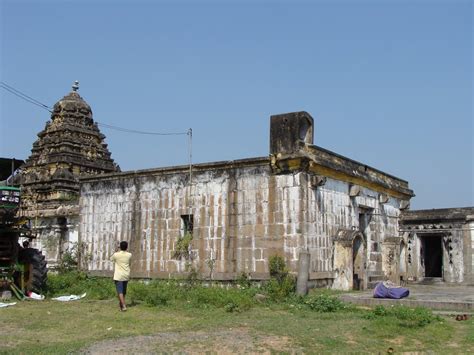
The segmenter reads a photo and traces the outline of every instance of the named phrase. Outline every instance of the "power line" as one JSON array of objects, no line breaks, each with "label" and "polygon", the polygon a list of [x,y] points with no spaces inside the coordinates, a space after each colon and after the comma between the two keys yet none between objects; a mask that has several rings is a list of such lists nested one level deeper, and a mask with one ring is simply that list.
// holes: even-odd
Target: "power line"
[{"label": "power line", "polygon": [[[0,81],[0,87],[20,98],[28,102],[44,109],[51,113],[52,113],[52,108],[37,100],[31,97],[26,94],[2,81]],[[123,132],[130,133],[146,135],[170,136],[185,135],[190,135],[190,129],[186,132],[173,132],[169,133],[151,132],[142,131],[124,128],[116,126],[106,124],[95,121],[100,126],[101,126]]]},{"label": "power line", "polygon": [[9,89],[10,89],[31,100],[39,104],[48,108],[51,108],[41,102],[33,98],[18,90],[13,87],[2,81],[0,81],[0,84],[4,86]]},{"label": "power line", "polygon": [[116,126],[106,124],[97,122],[98,125],[104,127],[124,132],[131,133],[147,135],[171,136],[184,135],[188,135],[190,131],[186,132],[173,132],[169,133],[149,132],[136,130],[128,129]]},{"label": "power line", "polygon": [[0,83],[0,87],[14,95],[28,102],[44,109],[51,113],[52,113],[52,108],[27,95],[16,89],[8,85],[2,81]]}]

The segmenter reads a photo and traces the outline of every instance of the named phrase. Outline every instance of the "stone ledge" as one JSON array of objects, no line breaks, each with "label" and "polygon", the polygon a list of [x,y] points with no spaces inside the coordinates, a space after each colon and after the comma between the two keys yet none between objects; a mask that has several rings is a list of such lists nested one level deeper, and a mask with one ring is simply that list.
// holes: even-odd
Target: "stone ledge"
[{"label": "stone ledge", "polygon": [[427,300],[423,300],[403,299],[399,300],[393,299],[367,298],[363,298],[348,294],[339,296],[342,301],[351,303],[359,305],[370,306],[375,306],[380,305],[384,306],[401,305],[414,308],[415,307],[424,307],[432,309],[443,310],[468,311],[474,310],[474,303],[470,302],[443,301]]},{"label": "stone ledge", "polygon": [[309,275],[309,281],[313,280],[328,279],[333,279],[337,276],[335,276],[335,272],[329,271],[325,272],[310,272]]}]

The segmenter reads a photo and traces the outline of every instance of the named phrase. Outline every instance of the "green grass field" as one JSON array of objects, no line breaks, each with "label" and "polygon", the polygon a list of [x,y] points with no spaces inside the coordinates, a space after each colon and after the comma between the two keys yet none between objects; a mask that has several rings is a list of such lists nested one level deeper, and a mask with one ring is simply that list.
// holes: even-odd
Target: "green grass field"
[{"label": "green grass field", "polygon": [[[304,299],[289,295],[283,299],[275,300],[271,298],[271,289],[237,288],[228,289],[185,285],[178,282],[155,282],[147,285],[137,282],[131,282],[128,298],[130,305],[127,312],[119,312],[111,281],[84,277],[77,281],[77,275],[66,280],[56,277],[51,278],[50,295],[87,287],[88,295],[84,300],[63,303],[50,300],[18,302],[15,306],[0,309],[0,317],[2,321],[0,353],[118,353],[154,353],[158,352],[203,353],[246,353],[264,352],[287,353],[329,353],[368,352],[372,353],[403,352],[468,353],[474,350],[474,323],[471,317],[468,321],[455,321],[453,317],[439,317],[424,309],[411,310],[407,308],[391,309],[378,308],[374,310],[356,308],[342,304],[332,294],[325,291],[316,291]],[[266,294],[267,299],[257,301],[254,296],[258,293]]]}]

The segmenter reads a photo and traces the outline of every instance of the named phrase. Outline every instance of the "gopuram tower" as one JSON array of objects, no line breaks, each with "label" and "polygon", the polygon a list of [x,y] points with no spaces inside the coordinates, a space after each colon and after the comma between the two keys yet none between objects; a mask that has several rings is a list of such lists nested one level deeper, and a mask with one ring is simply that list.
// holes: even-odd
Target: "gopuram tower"
[{"label": "gopuram tower", "polygon": [[94,122],[91,108],[77,92],[79,87],[77,80],[69,93],[55,104],[50,120],[46,124],[45,129],[38,133],[38,139],[34,142],[30,157],[26,161],[22,168],[21,180],[22,194],[22,214],[30,220],[31,226],[37,237],[35,244],[42,248],[47,257],[49,263],[53,264],[61,258],[63,252],[75,246],[78,240],[80,177],[88,175],[121,171],[119,167],[115,164],[105,142],[105,137],[99,130],[98,125]]}]

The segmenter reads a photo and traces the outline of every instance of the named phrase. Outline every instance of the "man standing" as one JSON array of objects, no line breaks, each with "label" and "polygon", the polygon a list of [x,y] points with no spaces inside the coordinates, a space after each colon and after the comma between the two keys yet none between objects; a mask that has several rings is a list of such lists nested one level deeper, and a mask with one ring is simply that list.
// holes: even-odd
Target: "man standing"
[{"label": "man standing", "polygon": [[130,262],[132,254],[127,252],[128,244],[125,240],[120,243],[120,251],[116,252],[111,256],[110,260],[115,263],[114,268],[114,280],[119,301],[120,311],[127,311],[125,300],[126,293],[128,280],[130,279]]}]

